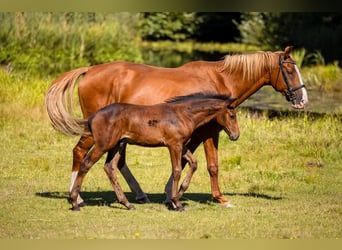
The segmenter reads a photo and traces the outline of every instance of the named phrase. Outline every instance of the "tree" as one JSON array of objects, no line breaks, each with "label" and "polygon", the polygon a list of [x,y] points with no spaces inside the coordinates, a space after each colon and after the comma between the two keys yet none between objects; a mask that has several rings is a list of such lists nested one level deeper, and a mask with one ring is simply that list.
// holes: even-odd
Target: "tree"
[{"label": "tree", "polygon": [[241,34],[240,42],[261,46],[270,49],[282,49],[286,46],[291,44],[298,48],[304,48],[310,52],[320,52],[327,62],[335,60],[341,60],[342,56],[342,50],[339,48],[342,43],[342,13],[275,13],[265,12],[259,13],[242,13],[241,18],[241,22],[236,24]]},{"label": "tree", "polygon": [[150,40],[165,40],[180,41],[185,40],[192,36],[196,28],[198,21],[196,18],[195,13],[180,12],[154,12],[150,13],[142,13],[140,19],[139,26],[140,34],[143,39]]}]

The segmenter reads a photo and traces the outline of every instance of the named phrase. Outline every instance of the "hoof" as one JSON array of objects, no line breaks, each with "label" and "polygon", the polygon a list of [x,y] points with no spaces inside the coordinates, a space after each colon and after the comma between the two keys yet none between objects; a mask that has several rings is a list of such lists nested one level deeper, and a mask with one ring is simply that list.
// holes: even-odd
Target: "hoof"
[{"label": "hoof", "polygon": [[86,205],[86,203],[85,202],[81,202],[81,203],[77,205],[80,207],[85,207]]},{"label": "hoof", "polygon": [[80,207],[72,207],[71,210],[74,211],[80,211]]},{"label": "hoof", "polygon": [[176,206],[173,202],[169,201],[171,202],[165,202],[163,203],[167,206],[168,210],[174,211],[178,211],[180,212],[184,211],[184,207],[182,205],[178,206]]},{"label": "hoof", "polygon": [[172,203],[173,202],[164,202],[165,206],[169,209],[167,210],[175,210],[175,208]]},{"label": "hoof", "polygon": [[232,208],[236,206],[230,202],[225,202],[227,203],[223,203],[222,205],[227,208]]},{"label": "hoof", "polygon": [[128,210],[136,210],[136,208],[135,207],[131,205],[132,206],[127,207]]},{"label": "hoof", "polygon": [[176,207],[175,211],[182,212],[184,211],[184,207],[182,206],[180,207]]},{"label": "hoof", "polygon": [[136,202],[140,204],[150,203],[150,200],[149,199],[146,195],[142,197],[136,197]]}]

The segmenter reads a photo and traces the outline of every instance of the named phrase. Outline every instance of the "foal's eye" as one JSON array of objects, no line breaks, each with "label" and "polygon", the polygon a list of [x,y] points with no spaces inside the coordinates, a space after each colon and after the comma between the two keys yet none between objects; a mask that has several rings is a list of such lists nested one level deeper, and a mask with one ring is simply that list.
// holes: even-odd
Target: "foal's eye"
[{"label": "foal's eye", "polygon": [[230,115],[231,120],[232,119],[235,119],[235,115]]}]

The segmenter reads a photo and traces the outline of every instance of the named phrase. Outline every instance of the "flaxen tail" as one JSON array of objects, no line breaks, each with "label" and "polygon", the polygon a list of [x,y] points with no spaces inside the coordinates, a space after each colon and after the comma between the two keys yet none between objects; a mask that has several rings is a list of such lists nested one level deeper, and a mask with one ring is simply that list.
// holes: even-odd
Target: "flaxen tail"
[{"label": "flaxen tail", "polygon": [[83,67],[65,73],[56,79],[51,85],[47,91],[45,98],[46,109],[51,123],[54,129],[64,134],[69,136],[80,135],[84,135],[89,134],[88,124],[86,119],[79,118],[72,116],[73,96],[74,89],[76,85],[77,79],[88,71],[89,67]]}]

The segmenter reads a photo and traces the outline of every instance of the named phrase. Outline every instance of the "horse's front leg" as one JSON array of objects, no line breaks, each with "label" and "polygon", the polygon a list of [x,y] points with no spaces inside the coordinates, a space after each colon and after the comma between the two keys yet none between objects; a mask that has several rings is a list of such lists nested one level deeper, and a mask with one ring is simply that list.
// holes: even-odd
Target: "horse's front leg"
[{"label": "horse's front leg", "polygon": [[207,163],[207,168],[210,176],[211,186],[212,196],[214,200],[227,207],[233,207],[233,203],[232,205],[222,194],[219,187],[218,178],[218,148],[219,132],[212,134],[212,137],[208,138],[204,141],[204,147]]},{"label": "horse's front leg", "polygon": [[[73,163],[71,177],[69,192],[71,192],[73,186],[79,171],[81,162],[87,154],[89,150],[95,142],[91,136],[82,136],[76,146],[74,147],[73,152]],[[77,205],[81,207],[85,205],[84,200],[82,199],[80,195],[78,195],[77,200]]]},{"label": "horse's front leg", "polygon": [[121,156],[118,163],[118,167],[120,171],[130,188],[132,192],[136,193],[136,201],[139,203],[150,203],[150,201],[146,194],[144,193],[139,184],[131,172],[126,163],[126,143],[125,143],[121,145],[123,147],[119,150],[122,150],[121,155]]},{"label": "horse's front leg", "polygon": [[184,209],[179,200],[178,190],[178,186],[181,175],[182,169],[181,161],[182,157],[182,145],[177,144],[169,148],[171,158],[172,168],[172,174],[173,180],[172,185],[171,196],[171,200],[173,208],[174,209],[178,211],[183,211]]},{"label": "horse's front leg", "polygon": [[104,169],[112,185],[118,199],[119,203],[124,205],[127,209],[131,210],[135,210],[134,206],[130,204],[121,187],[118,181],[116,172],[118,163],[121,156],[120,153],[120,148],[118,151],[118,147],[115,148],[110,150],[108,153],[107,159],[105,164]]},{"label": "horse's front leg", "polygon": [[191,179],[194,173],[197,169],[197,160],[191,152],[190,150],[185,147],[184,148],[182,157],[187,160],[187,161],[189,164],[189,170],[181,185],[180,189],[178,194],[179,198],[182,197],[183,193],[188,189]]}]

